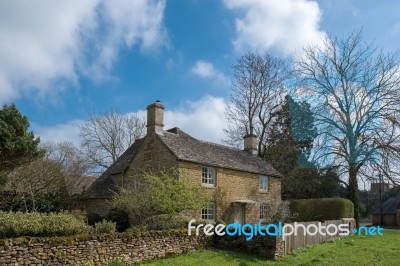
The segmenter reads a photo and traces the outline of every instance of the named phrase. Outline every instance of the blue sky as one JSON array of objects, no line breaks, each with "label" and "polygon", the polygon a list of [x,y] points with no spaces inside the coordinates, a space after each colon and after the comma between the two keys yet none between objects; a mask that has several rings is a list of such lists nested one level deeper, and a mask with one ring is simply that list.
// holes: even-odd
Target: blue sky
[{"label": "blue sky", "polygon": [[195,1],[130,1],[126,0],[106,1],[99,0],[77,1],[0,1],[0,105],[15,102],[22,113],[28,116],[35,134],[46,140],[79,142],[77,126],[92,112],[101,112],[116,106],[124,113],[138,113],[143,116],[146,105],[160,99],[166,106],[166,127],[178,126],[198,138],[219,142],[224,138],[223,129],[225,125],[224,108],[229,96],[232,67],[238,57],[250,49],[262,53],[267,51],[277,56],[290,57],[296,54],[306,43],[319,43],[327,33],[342,34],[362,27],[367,40],[375,40],[376,44],[388,50],[398,49],[400,41],[400,18],[397,13],[400,8],[400,1],[359,1],[253,0]]}]

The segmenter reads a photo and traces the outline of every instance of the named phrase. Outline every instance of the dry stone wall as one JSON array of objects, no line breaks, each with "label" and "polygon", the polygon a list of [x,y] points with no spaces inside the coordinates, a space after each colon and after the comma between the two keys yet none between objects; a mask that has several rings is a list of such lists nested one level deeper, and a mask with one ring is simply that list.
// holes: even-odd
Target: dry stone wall
[{"label": "dry stone wall", "polygon": [[123,233],[87,236],[83,236],[58,238],[20,238],[0,240],[0,265],[103,265],[108,262],[117,259],[122,259],[130,263],[138,262],[153,259],[164,258],[173,255],[182,254],[192,250],[202,248],[208,245],[212,238],[203,236],[188,236],[186,231],[172,231],[168,232],[147,232],[139,234],[131,233]]}]

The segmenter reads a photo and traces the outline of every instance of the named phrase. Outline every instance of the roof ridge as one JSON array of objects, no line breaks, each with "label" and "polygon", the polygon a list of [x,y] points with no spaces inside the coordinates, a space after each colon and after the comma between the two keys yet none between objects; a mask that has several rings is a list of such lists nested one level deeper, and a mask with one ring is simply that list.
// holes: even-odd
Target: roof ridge
[{"label": "roof ridge", "polygon": [[169,133],[174,134],[178,136],[179,136],[179,133],[177,133],[172,132],[172,130],[177,129],[178,129],[178,132],[180,131],[182,133],[193,139],[198,141],[201,142],[218,146],[225,148],[231,149],[237,151],[244,151],[244,150],[234,147],[233,147],[226,145],[209,141],[196,138],[184,131],[178,127],[174,127],[167,130],[165,130]]},{"label": "roof ridge", "polygon": [[230,146],[217,143],[216,143],[209,141],[197,139],[195,138],[197,140],[201,142],[207,143],[210,144],[217,146],[219,146],[225,148],[231,149],[237,151],[244,151],[244,150],[234,147],[232,147]]}]

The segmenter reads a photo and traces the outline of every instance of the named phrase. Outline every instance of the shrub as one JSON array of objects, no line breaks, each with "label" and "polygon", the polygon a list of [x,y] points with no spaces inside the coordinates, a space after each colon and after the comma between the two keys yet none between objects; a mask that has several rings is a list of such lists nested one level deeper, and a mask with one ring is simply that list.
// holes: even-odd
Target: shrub
[{"label": "shrub", "polygon": [[104,219],[103,217],[96,213],[88,213],[87,216],[87,221],[89,225],[93,226],[98,222],[102,221]]},{"label": "shrub", "polygon": [[113,210],[109,212],[109,213],[105,218],[106,220],[111,221],[116,223],[116,229],[118,232],[122,232],[128,229],[130,225],[129,222],[129,216],[127,212]]},{"label": "shrub", "polygon": [[163,214],[159,215],[151,216],[144,221],[144,224],[148,230],[166,230],[171,229],[186,228],[190,219],[184,216],[175,214]]},{"label": "shrub", "polygon": [[49,213],[49,214],[33,212],[32,213],[12,212],[0,212],[0,237],[4,238],[5,237],[32,236],[63,236],[90,232],[91,228],[82,221],[67,213]]},{"label": "shrub", "polygon": [[47,215],[42,214],[42,222],[44,223],[43,228],[43,236],[52,236],[71,235],[83,233],[88,233],[91,231],[91,227],[85,224],[83,220],[75,217],[75,216],[68,213],[50,213]]},{"label": "shrub", "polygon": [[95,224],[95,233],[99,234],[104,233],[115,233],[116,231],[116,223],[111,221],[104,220]]},{"label": "shrub", "polygon": [[353,203],[349,200],[341,198],[321,198],[319,199],[310,199],[294,200],[290,201],[290,208],[291,212],[295,215],[297,221],[316,221],[333,220],[343,218],[350,218],[354,217],[354,208]]}]

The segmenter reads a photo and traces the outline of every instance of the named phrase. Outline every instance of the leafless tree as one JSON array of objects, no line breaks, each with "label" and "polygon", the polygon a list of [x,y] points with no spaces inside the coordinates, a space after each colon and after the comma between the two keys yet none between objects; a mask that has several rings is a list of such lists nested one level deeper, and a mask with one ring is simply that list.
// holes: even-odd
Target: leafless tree
[{"label": "leafless tree", "polygon": [[92,183],[94,179],[94,177],[86,175],[89,169],[89,165],[86,161],[83,155],[79,150],[73,143],[69,142],[54,142],[48,141],[41,145],[44,150],[46,151],[45,158],[52,161],[57,164],[61,166],[64,177],[65,183],[68,190],[68,195],[79,194]]},{"label": "leafless tree", "polygon": [[85,123],[80,126],[81,148],[85,156],[92,167],[94,173],[101,173],[113,163],[117,160],[117,159],[135,140],[140,138],[144,135],[145,129],[145,121],[136,114],[132,115],[131,114],[123,115],[116,109],[112,109],[104,113],[91,115],[89,119]]},{"label": "leafless tree", "polygon": [[249,134],[252,128],[259,139],[258,150],[259,156],[264,157],[267,145],[268,129],[276,111],[279,109],[285,95],[284,84],[289,76],[289,68],[287,63],[266,53],[263,57],[253,52],[248,52],[237,60],[237,64],[233,66],[234,72],[234,76],[230,101],[226,109],[226,115],[229,123],[228,128],[224,130],[228,136],[227,143],[233,146],[242,146],[242,139],[244,135]]},{"label": "leafless tree", "polygon": [[385,53],[373,44],[365,41],[361,31],[356,31],[342,37],[329,35],[322,45],[306,47],[295,64],[295,68],[299,82],[300,94],[307,94],[313,109],[319,133],[314,154],[314,160],[323,164],[329,162],[341,168],[342,181],[348,189],[348,197],[354,204],[358,227],[358,209],[359,205],[358,182],[361,177],[376,178],[378,172],[394,182],[399,173],[395,165],[399,163],[400,147],[399,121],[400,109],[400,66],[399,53]]},{"label": "leafless tree", "polygon": [[49,196],[55,200],[61,201],[65,207],[73,206],[75,195],[79,194],[94,181],[94,178],[86,175],[87,166],[76,147],[71,142],[62,142],[58,143],[50,142],[46,142],[40,146],[46,152],[44,157],[32,161],[14,169],[8,176],[4,189],[5,193],[0,195],[0,205],[7,209],[21,208],[21,203],[25,211],[36,211],[40,209],[39,199]]},{"label": "leafless tree", "polygon": [[[10,200],[18,204],[22,201],[25,211],[37,211],[38,206],[37,202],[41,195],[57,194],[61,191],[65,191],[66,187],[64,176],[61,165],[58,164],[53,161],[42,158],[40,158],[23,165],[13,170],[9,175],[8,181],[5,186],[5,191],[10,192],[14,197],[2,197],[1,200]],[[12,202],[8,202],[4,205],[8,205],[11,209],[15,206]]]}]

